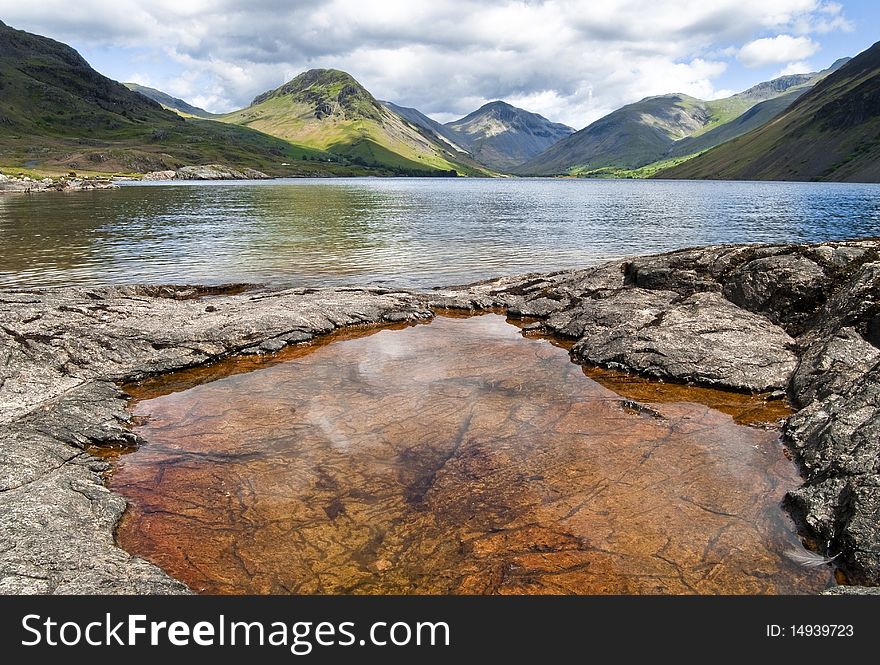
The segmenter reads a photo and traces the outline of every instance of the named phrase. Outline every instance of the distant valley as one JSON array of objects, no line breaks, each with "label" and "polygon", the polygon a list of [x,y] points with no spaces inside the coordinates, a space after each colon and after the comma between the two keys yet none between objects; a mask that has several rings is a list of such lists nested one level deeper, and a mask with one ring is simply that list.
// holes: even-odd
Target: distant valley
[{"label": "distant valley", "polygon": [[779,77],[723,99],[703,100],[677,93],[650,97],[623,107],[578,130],[497,99],[460,119],[441,124],[417,109],[378,100],[347,72],[331,69],[310,69],[277,88],[258,95],[247,108],[216,115],[164,92],[134,83],[120,84],[97,73],[70,46],[0,24],[0,166],[6,173],[18,170],[135,173],[209,163],[260,170],[272,176],[332,175],[479,176],[660,177],[761,179],[880,180],[880,57],[878,44],[852,60],[839,60],[824,71]]}]

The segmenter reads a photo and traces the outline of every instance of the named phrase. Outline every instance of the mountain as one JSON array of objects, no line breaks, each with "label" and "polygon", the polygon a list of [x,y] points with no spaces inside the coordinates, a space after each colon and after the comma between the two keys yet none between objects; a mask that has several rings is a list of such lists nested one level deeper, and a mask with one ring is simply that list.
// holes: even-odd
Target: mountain
[{"label": "mountain", "polygon": [[841,58],[833,63],[829,68],[817,73],[784,76],[767,82],[760,83],[747,90],[732,97],[756,103],[739,116],[708,131],[677,141],[665,155],[664,159],[676,158],[697,154],[731,140],[763,125],[789,106],[813,85],[848,62],[851,58]]},{"label": "mountain", "polygon": [[193,116],[208,119],[215,117],[215,115],[203,109],[193,106],[181,99],[174,97],[154,88],[149,87],[130,82],[123,83],[128,89],[141,94],[155,101],[165,108],[169,110],[175,111],[184,116]]},{"label": "mountain", "polygon": [[656,176],[665,178],[698,178],[759,180],[823,180],[880,182],[880,41],[825,78],[766,124],[673,168],[661,171]]},{"label": "mountain", "polygon": [[540,115],[520,109],[502,101],[493,101],[462,118],[445,125],[478,162],[500,171],[507,171],[529,160],[559,141],[571,135],[575,130],[563,124],[552,122]]},{"label": "mountain", "polygon": [[659,159],[676,140],[692,135],[710,123],[711,111],[704,101],[685,95],[664,95],[645,99],[618,109],[559,142],[513,171],[523,175],[555,175],[568,173],[574,170],[590,170],[606,167],[633,169]]},{"label": "mountain", "polygon": [[[297,160],[320,157],[321,152],[293,146],[286,142],[251,130],[199,119],[187,119],[164,109],[157,103],[98,73],[71,47],[47,38],[11,28],[0,22],[0,165],[53,171],[136,172],[173,168],[190,164],[220,163],[232,166],[250,167],[272,173],[314,172],[315,166]],[[280,162],[301,165],[280,170]]]},{"label": "mountain", "polygon": [[314,69],[303,73],[280,87],[257,96],[249,107],[220,117],[222,121],[256,129],[267,134],[329,152],[353,164],[391,169],[401,174],[419,174],[482,173],[481,169],[452,148],[437,141],[434,137],[379,102],[359,83],[347,73],[332,69]]},{"label": "mountain", "polygon": [[468,154],[467,149],[463,147],[462,137],[448,127],[432,119],[415,108],[403,107],[388,101],[381,101],[382,105],[419,128],[432,134],[434,139],[446,144],[458,153]]},{"label": "mountain", "polygon": [[712,147],[759,126],[833,69],[824,72],[785,76],[759,84],[742,92],[723,99],[706,101],[682,94],[669,94],[650,97],[616,110],[563,140],[515,170],[522,175],[548,175],[601,173],[605,171],[638,169],[659,161],[689,156]]}]

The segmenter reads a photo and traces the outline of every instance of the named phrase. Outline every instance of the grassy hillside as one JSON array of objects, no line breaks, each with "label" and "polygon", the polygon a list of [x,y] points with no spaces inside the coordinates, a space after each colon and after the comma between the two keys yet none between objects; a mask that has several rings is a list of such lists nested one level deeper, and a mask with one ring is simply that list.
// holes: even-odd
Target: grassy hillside
[{"label": "grassy hillside", "polygon": [[98,73],[72,48],[50,39],[13,29],[0,22],[0,166],[45,172],[132,173],[171,168],[192,164],[214,163],[254,168],[276,175],[355,172],[336,162],[334,156],[308,147],[300,146],[245,128],[199,119],[185,119],[163,108],[157,103]]},{"label": "grassy hillside", "polygon": [[447,148],[451,148],[454,154],[469,155],[463,144],[462,138],[453,130],[427,116],[417,109],[409,107],[403,107],[388,101],[380,101],[381,104],[419,129],[428,131],[434,140],[446,145]]},{"label": "grassy hillside", "polygon": [[418,174],[483,173],[477,165],[468,163],[439,144],[423,131],[381,104],[353,78],[345,72],[329,69],[319,69],[305,72],[279,88],[257,96],[249,107],[220,117],[221,121],[255,129],[273,136],[328,152],[349,163],[389,169],[402,173]]},{"label": "grassy hillside", "polygon": [[194,106],[181,99],[172,96],[157,89],[130,82],[123,83],[128,89],[141,94],[158,103],[164,108],[168,110],[174,111],[185,117],[195,117],[205,119],[212,119],[215,115],[199,107]]},{"label": "grassy hillside", "polygon": [[681,94],[671,94],[647,98],[617,110],[560,142],[516,170],[520,174],[547,175],[565,174],[592,177],[644,177],[672,164],[676,164],[762,124],[832,70],[825,72],[784,76],[755,86],[747,90],[723,99],[706,101]]},{"label": "grassy hillside", "polygon": [[557,143],[536,157],[517,168],[515,172],[524,175],[549,175],[585,173],[605,168],[634,169],[661,159],[670,146],[677,140],[693,134],[709,124],[714,114],[704,101],[685,95],[663,95],[645,99],[617,110]]},{"label": "grassy hillside", "polygon": [[656,177],[669,178],[772,180],[824,180],[880,182],[880,41],[873,46],[818,83],[781,113],[762,126],[675,167],[658,172]]}]

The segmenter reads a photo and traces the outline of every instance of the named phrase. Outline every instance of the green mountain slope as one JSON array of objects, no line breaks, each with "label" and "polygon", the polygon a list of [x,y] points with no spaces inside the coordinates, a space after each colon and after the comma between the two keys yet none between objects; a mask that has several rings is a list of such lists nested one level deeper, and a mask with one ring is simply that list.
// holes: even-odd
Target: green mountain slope
[{"label": "green mountain slope", "polygon": [[712,111],[705,102],[680,93],[647,98],[617,110],[557,143],[513,171],[523,175],[556,175],[609,167],[632,169],[660,159],[675,141],[695,133],[708,125],[712,117]]},{"label": "green mountain slope", "polygon": [[[56,41],[0,24],[0,165],[50,171],[74,169],[87,172],[141,172],[193,164],[216,163],[259,169],[271,173],[307,173],[316,171],[316,163],[299,160],[317,160],[326,157],[320,151],[292,145],[288,142],[247,129],[199,119],[185,119],[149,99],[98,73],[72,48]],[[281,168],[282,161],[291,165]],[[319,172],[329,170],[323,165]]]},{"label": "green mountain slope", "polygon": [[201,108],[192,105],[181,99],[172,96],[157,89],[130,82],[123,83],[128,89],[141,94],[158,103],[165,108],[185,116],[192,116],[207,119],[215,118],[215,115]]},{"label": "green mountain slope", "polygon": [[506,171],[518,166],[539,154],[562,139],[574,133],[574,129],[563,124],[553,122],[538,114],[521,109],[502,101],[493,101],[458,120],[446,123],[445,127],[457,136],[459,143],[465,146],[477,161],[497,170]]},{"label": "green mountain slope", "polygon": [[824,180],[880,182],[880,41],[817,84],[781,113],[759,128],[719,146],[678,166],[658,172],[657,178],[703,178],[759,180]]},{"label": "green mountain slope", "polygon": [[[647,98],[617,110],[563,140],[517,169],[517,173],[528,175],[619,175],[661,162],[677,161],[708,149],[759,126],[833,69],[824,72],[785,76],[760,84],[724,99],[705,101],[681,94],[670,94]],[[787,95],[787,100],[777,101]]]},{"label": "green mountain slope", "polygon": [[256,129],[267,134],[329,152],[351,163],[416,174],[457,172],[467,174],[482,173],[478,166],[469,164],[450,148],[442,146],[425,132],[378,102],[369,92],[347,73],[330,69],[314,69],[303,73],[281,87],[257,96],[249,107],[220,117],[222,121]]},{"label": "green mountain slope", "polygon": [[429,132],[434,140],[444,144],[455,153],[469,155],[461,136],[447,126],[434,120],[417,109],[409,107],[403,107],[388,101],[382,101],[381,104],[421,130]]}]

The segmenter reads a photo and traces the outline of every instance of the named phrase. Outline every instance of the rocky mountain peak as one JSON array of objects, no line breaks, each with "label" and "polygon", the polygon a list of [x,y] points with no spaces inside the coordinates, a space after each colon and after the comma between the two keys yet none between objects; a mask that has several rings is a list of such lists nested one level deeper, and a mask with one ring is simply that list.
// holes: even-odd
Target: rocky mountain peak
[{"label": "rocky mountain peak", "polygon": [[379,103],[359,82],[346,72],[334,69],[312,69],[302,73],[280,87],[257,96],[252,102],[252,106],[260,104],[279,97],[288,97],[294,103],[308,104],[313,107],[315,116],[318,120],[333,116],[340,116],[350,120],[365,117],[377,120],[381,120],[381,108]]}]

